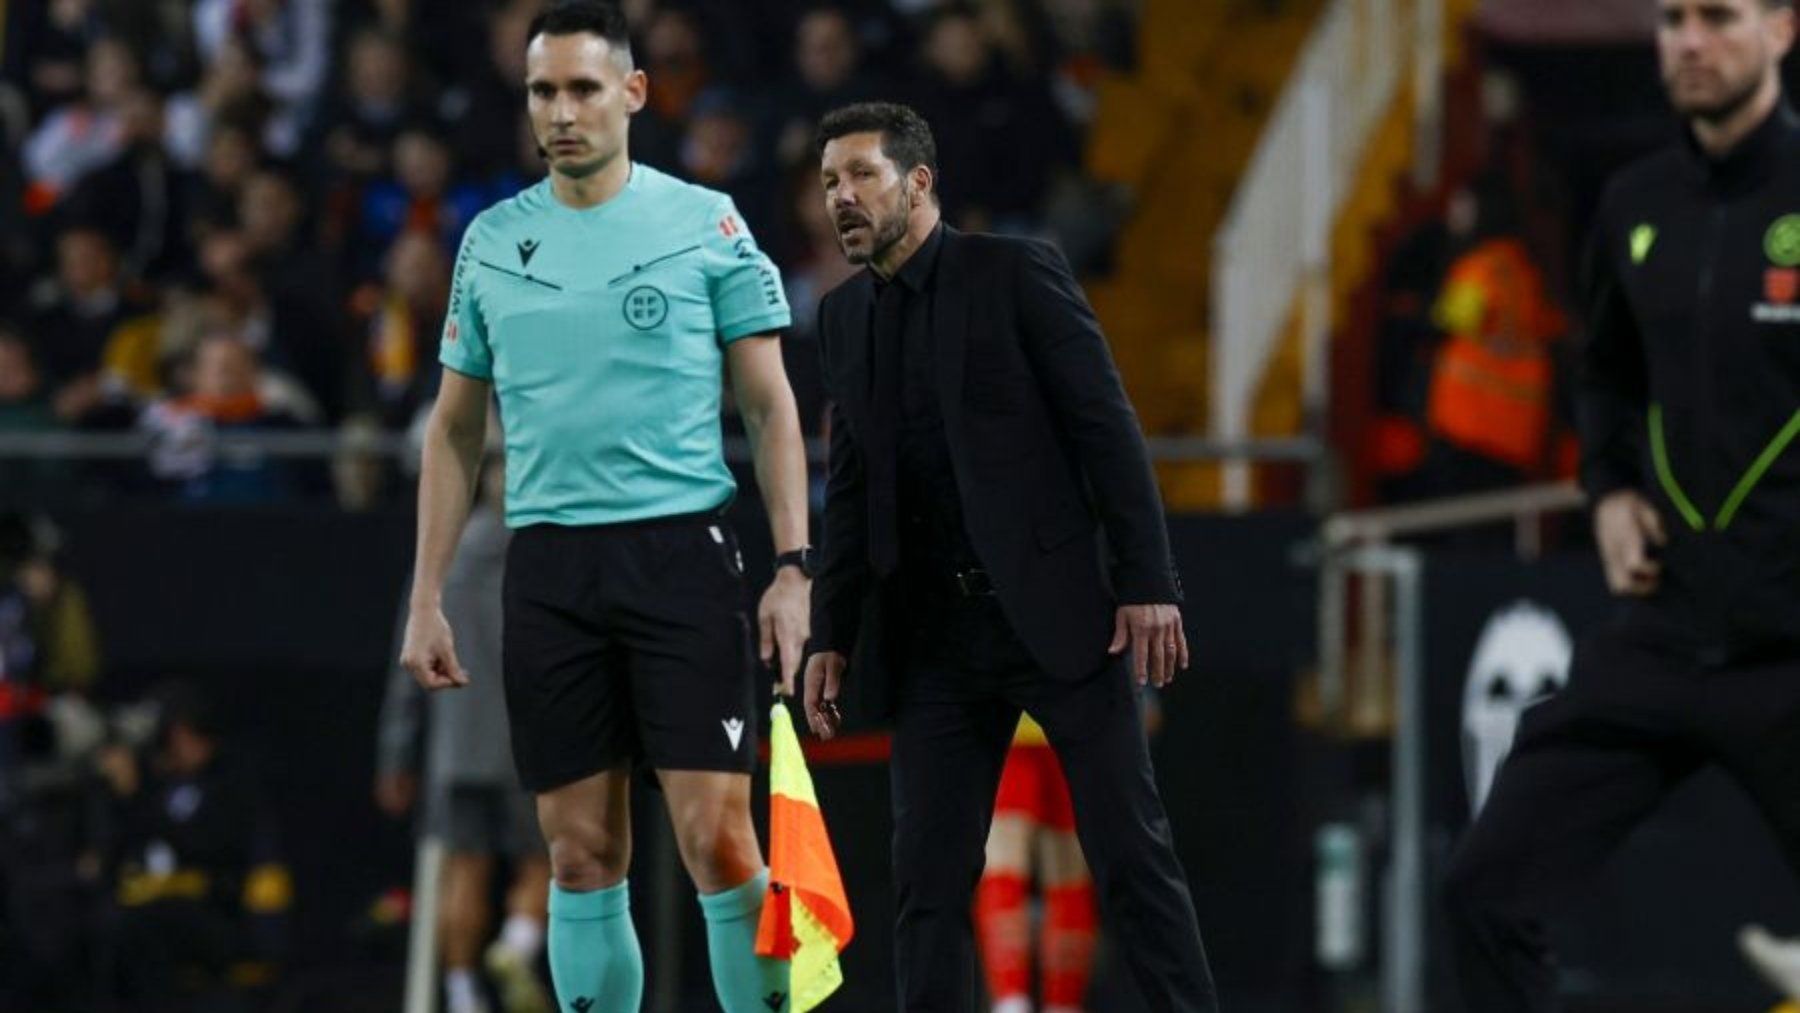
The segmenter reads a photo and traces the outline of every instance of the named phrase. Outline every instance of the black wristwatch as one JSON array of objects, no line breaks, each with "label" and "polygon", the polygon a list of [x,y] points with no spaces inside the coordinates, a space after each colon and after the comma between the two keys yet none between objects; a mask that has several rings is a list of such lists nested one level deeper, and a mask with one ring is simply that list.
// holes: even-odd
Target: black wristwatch
[{"label": "black wristwatch", "polygon": [[814,577],[813,560],[814,553],[811,546],[803,546],[799,548],[777,554],[774,558],[773,569],[778,572],[781,568],[788,566],[796,566],[807,579]]}]

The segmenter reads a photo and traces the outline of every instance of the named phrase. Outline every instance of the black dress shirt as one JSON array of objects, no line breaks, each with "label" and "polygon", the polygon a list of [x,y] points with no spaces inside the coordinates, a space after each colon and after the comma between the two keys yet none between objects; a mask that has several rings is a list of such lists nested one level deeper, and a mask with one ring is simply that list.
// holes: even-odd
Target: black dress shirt
[{"label": "black dress shirt", "polygon": [[[870,321],[875,341],[891,340],[875,322],[875,310],[890,285],[897,285],[902,302],[898,354],[900,391],[892,403],[897,403],[897,515],[900,567],[908,578],[947,584],[952,574],[980,565],[966,532],[957,483],[950,456],[935,374],[931,325],[938,256],[943,230],[940,225],[890,280],[876,276]],[[878,348],[873,358],[878,364],[895,362]],[[889,381],[877,372],[872,381],[878,385]]]}]

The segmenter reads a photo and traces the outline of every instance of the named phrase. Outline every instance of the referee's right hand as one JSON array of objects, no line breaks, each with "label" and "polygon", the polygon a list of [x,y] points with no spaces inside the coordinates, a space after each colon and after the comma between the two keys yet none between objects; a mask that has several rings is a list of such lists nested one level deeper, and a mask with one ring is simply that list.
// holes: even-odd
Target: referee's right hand
[{"label": "referee's right hand", "polygon": [[440,609],[415,609],[408,615],[400,662],[413,676],[418,684],[429,691],[469,685],[469,676],[458,661],[449,624]]}]

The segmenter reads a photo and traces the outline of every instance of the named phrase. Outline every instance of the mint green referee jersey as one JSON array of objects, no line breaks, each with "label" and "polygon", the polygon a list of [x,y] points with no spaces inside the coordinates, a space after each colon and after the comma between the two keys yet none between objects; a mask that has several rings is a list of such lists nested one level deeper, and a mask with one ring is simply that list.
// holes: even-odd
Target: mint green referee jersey
[{"label": "mint green referee jersey", "polygon": [[720,413],[725,346],[734,340],[787,327],[791,318],[778,271],[757,245],[728,197],[634,163],[626,187],[610,201],[586,210],[571,209],[554,198],[548,179],[480,213],[467,230],[458,257],[439,356],[446,368],[495,384],[507,455],[507,525],[593,525],[711,510],[729,502],[737,489],[723,458]]}]

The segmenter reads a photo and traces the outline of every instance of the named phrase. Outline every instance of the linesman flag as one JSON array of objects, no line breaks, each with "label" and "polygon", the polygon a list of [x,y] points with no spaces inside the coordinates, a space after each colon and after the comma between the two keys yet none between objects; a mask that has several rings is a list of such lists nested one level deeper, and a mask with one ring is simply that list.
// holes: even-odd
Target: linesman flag
[{"label": "linesman flag", "polygon": [[805,1013],[820,1004],[843,983],[839,955],[851,940],[854,929],[849,904],[809,772],[786,704],[777,698],[772,710],[770,744],[771,766],[770,883],[762,911],[754,952],[761,956],[789,961],[792,1013]]}]

